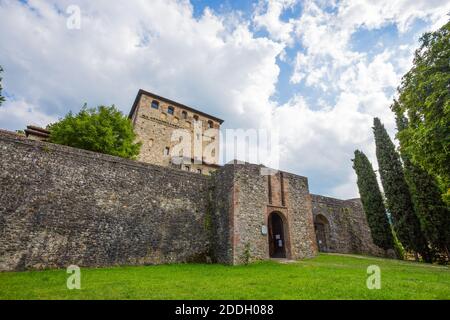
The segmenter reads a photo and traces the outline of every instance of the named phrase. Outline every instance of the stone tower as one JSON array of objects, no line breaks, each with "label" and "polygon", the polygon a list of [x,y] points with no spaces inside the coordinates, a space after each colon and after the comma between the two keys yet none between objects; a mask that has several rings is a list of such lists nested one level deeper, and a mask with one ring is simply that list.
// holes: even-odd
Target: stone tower
[{"label": "stone tower", "polygon": [[140,89],[138,93],[129,115],[133,124],[134,130],[142,144],[141,150],[138,160],[153,164],[178,168],[184,170],[204,174],[208,174],[218,168],[219,150],[219,130],[223,120],[194,109],[182,104]]}]

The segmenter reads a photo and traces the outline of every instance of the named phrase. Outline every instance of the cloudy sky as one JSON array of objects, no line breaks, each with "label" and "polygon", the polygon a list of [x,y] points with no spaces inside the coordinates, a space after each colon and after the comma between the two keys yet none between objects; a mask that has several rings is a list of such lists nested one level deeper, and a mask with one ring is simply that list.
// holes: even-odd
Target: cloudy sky
[{"label": "cloudy sky", "polygon": [[[22,129],[28,124],[45,125],[65,115],[70,110],[77,112],[85,102],[90,106],[114,104],[127,114],[138,90],[142,88],[181,102],[226,120],[224,128],[280,128],[281,168],[308,177],[311,192],[348,199],[358,195],[350,159],[355,149],[362,149],[374,161],[374,148],[371,129],[373,116],[380,117],[393,137],[394,123],[389,107],[401,78],[411,65],[413,53],[423,32],[436,29],[449,20],[450,2],[443,0],[328,0],[258,0],[254,1],[150,0],[66,0],[0,0],[0,65],[4,67],[3,86],[7,100],[0,108],[0,128],[13,130]],[[68,29],[68,9],[73,4],[81,9],[81,29]]]}]

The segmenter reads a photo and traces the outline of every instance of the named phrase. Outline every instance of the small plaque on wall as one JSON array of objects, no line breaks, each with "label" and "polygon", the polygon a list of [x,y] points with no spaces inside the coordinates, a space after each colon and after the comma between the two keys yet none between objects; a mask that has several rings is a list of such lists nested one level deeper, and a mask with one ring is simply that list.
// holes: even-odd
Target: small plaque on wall
[{"label": "small plaque on wall", "polygon": [[268,232],[267,227],[268,226],[263,225],[261,228],[261,234],[263,235],[267,235]]}]

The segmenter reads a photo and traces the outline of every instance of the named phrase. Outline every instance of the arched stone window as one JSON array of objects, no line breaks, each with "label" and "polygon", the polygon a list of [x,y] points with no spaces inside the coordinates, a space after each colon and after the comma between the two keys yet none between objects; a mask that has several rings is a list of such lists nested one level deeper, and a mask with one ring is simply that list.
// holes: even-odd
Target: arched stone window
[{"label": "arched stone window", "polygon": [[169,106],[168,109],[168,114],[174,115],[174,107],[173,106]]},{"label": "arched stone window", "polygon": [[183,119],[187,119],[188,115],[186,111],[182,111],[182,115],[181,118]]},{"label": "arched stone window", "polygon": [[153,100],[151,104],[151,107],[154,109],[159,109],[159,102],[157,100]]}]

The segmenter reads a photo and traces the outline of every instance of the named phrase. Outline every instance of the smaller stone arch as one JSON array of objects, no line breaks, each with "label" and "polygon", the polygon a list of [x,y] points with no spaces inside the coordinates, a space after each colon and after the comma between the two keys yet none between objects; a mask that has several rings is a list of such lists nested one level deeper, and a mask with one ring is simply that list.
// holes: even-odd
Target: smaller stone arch
[{"label": "smaller stone arch", "polygon": [[324,215],[320,214],[319,214],[315,216],[314,223],[315,230],[317,243],[319,251],[322,252],[330,252],[330,245],[331,241],[330,234],[330,224],[328,220]]}]

